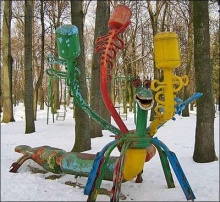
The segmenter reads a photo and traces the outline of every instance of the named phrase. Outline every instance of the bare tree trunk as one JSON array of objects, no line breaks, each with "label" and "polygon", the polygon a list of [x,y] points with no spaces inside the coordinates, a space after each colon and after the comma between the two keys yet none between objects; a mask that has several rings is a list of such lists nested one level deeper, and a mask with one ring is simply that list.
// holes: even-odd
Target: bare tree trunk
[{"label": "bare tree trunk", "polygon": [[[152,29],[153,31],[153,35],[154,37],[157,33],[159,28],[158,25],[158,18],[160,13],[163,6],[166,5],[166,1],[156,1],[156,10],[154,13],[153,11],[151,3],[151,1],[147,1],[147,6],[150,17]],[[154,79],[159,80],[161,79],[161,70],[157,69],[154,61]],[[154,105],[152,109],[151,108],[150,121],[152,121],[154,119],[155,113],[154,109],[158,103],[154,102]],[[163,23],[161,26],[163,30]],[[153,92],[154,94],[156,93],[154,92]],[[166,11],[165,9],[164,12]]]},{"label": "bare tree trunk", "polygon": [[39,94],[40,106],[40,110],[44,110],[44,93],[43,86],[40,86],[39,90]]},{"label": "bare tree trunk", "polygon": [[132,86],[131,80],[129,78],[127,81],[128,94],[129,100],[129,112],[132,112],[133,108],[133,104],[134,100],[133,98],[134,98]]},{"label": "bare tree trunk", "polygon": [[203,93],[203,96],[197,100],[197,118],[196,129],[195,146],[194,150],[193,159],[195,162],[204,163],[211,162],[217,160],[215,152],[214,139],[214,117],[215,113],[213,96],[212,81],[212,68],[210,62],[210,45],[209,24],[209,20],[208,1],[193,1],[193,14],[194,36],[194,58],[195,74],[196,88],[197,92]]},{"label": "bare tree trunk", "polygon": [[[42,85],[43,78],[44,72],[44,58],[45,60],[44,51],[44,38],[45,32],[44,15],[44,1],[42,1],[40,2],[41,8],[40,7],[41,21],[41,29],[42,27],[41,34],[41,62],[40,66],[39,77],[35,86],[35,92],[34,90],[35,95],[34,104],[34,118],[36,121],[37,117],[37,111],[38,97],[39,95],[43,96],[43,94],[39,94],[39,90]],[[42,99],[41,97],[40,99]]]},{"label": "bare tree trunk", "polygon": [[[84,2],[80,1],[71,1],[71,12],[72,24],[73,24],[78,27],[79,33],[80,47],[81,53],[79,57],[77,59],[77,63],[81,73],[79,77],[78,78],[80,90],[84,99],[87,100],[87,92],[86,79],[85,64],[84,41],[83,37],[84,17],[82,3]],[[73,148],[72,151],[79,152],[85,151],[91,149],[91,142],[89,130],[89,118],[87,114],[80,108],[76,106],[75,109],[75,143]]]},{"label": "bare tree trunk", "polygon": [[[103,110],[102,105],[104,104],[103,103],[100,90],[100,61],[99,63],[100,58],[100,54],[93,53],[93,57],[92,62],[91,84],[90,105],[91,107],[97,114],[102,115],[101,110]],[[96,16],[95,27],[94,46],[95,48],[95,40],[100,36],[105,35],[108,33],[108,29],[107,25],[110,15],[110,6],[109,1],[97,1]],[[97,123],[94,120],[90,119],[90,136],[93,137],[101,137],[102,135],[102,127]],[[108,112],[106,108],[105,107],[105,111]]]},{"label": "bare tree trunk", "polygon": [[[193,15],[192,10],[193,2],[191,1],[189,1],[189,17],[188,32],[188,36],[187,59],[186,75],[188,75],[189,79],[189,81],[192,81],[194,79],[192,78],[194,74],[192,74],[193,69],[192,67],[193,63],[192,65],[193,59],[192,61],[193,55]],[[183,90],[184,90],[184,100],[188,99],[191,93],[192,86],[192,82],[185,86]],[[182,112],[182,116],[185,117],[189,117],[189,106],[187,106]]]},{"label": "bare tree trunk", "polygon": [[10,1],[4,1],[4,12],[3,25],[2,44],[3,64],[3,117],[2,122],[6,123],[10,122],[14,122],[13,110],[12,91],[12,65],[11,44],[11,27],[12,7],[12,2]]},{"label": "bare tree trunk", "polygon": [[[45,1],[51,9],[49,11],[47,10],[49,12],[48,15],[55,31],[61,24],[61,19],[62,13],[68,4],[69,3],[68,1],[58,0],[55,0],[51,1]],[[51,108],[53,114],[57,113],[57,109],[60,109],[59,96],[59,78],[55,78],[52,82],[52,87],[53,105]],[[54,55],[58,57],[58,52],[57,45],[55,42],[54,47]],[[56,70],[60,70],[60,66],[58,64],[54,64],[54,69]],[[54,41],[51,35],[52,40],[50,41],[54,42]],[[51,29],[51,32],[53,32],[53,29]],[[53,46],[53,45],[54,44],[50,45]],[[53,49],[53,47],[50,48]]]},{"label": "bare tree trunk", "polygon": [[25,95],[24,99],[25,107],[25,115],[26,125],[25,132],[26,134],[35,132],[34,114],[33,99],[33,87],[32,68],[32,26],[33,6],[33,1],[31,0],[25,0]]},{"label": "bare tree trunk", "polygon": [[[0,118],[1,120],[2,106],[2,80],[0,80]],[[0,15],[2,15],[2,1],[0,1]],[[0,36],[0,49],[1,50],[2,50],[2,40],[1,39],[2,39]],[[2,78],[2,70],[0,67],[0,78]],[[1,31],[2,24],[1,23],[1,19],[0,21],[0,29]],[[1,59],[1,51],[0,50],[0,57]]]}]

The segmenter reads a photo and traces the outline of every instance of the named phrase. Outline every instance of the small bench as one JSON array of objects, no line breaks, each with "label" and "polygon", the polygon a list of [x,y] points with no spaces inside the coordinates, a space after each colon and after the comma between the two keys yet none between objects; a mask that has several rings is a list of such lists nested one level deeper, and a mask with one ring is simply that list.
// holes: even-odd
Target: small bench
[{"label": "small bench", "polygon": [[63,110],[59,109],[58,111],[57,109],[57,113],[56,120],[59,120],[64,121],[65,119],[66,114],[66,110],[64,108]]}]

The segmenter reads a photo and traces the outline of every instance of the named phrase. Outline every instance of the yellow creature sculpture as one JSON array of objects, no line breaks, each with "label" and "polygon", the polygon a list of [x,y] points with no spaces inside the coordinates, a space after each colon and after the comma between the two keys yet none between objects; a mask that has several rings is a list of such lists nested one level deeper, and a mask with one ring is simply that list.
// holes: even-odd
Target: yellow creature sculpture
[{"label": "yellow creature sculpture", "polygon": [[[162,32],[155,35],[154,40],[154,49],[155,63],[157,68],[163,70],[164,77],[164,81],[161,82],[157,80],[153,80],[151,84],[151,89],[158,92],[155,95],[155,99],[158,104],[155,108],[156,118],[151,122],[150,127],[150,135],[153,136],[156,134],[158,127],[173,117],[175,112],[175,103],[174,99],[175,97],[175,93],[179,91],[182,87],[187,85],[189,80],[187,75],[180,77],[173,74],[173,69],[178,67],[181,63],[181,59],[180,55],[178,35],[173,32]],[[159,98],[163,97],[162,100]]]}]

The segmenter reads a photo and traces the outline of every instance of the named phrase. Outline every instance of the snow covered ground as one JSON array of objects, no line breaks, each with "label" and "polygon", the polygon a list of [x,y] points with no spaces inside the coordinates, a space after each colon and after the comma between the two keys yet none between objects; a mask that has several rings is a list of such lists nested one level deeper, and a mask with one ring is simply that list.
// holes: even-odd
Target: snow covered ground
[{"label": "snow covered ground", "polygon": [[[25,121],[24,106],[21,104],[14,109],[15,118],[16,122],[5,124],[1,122],[1,201],[87,201],[87,196],[83,194],[87,178],[83,177],[79,177],[75,179],[75,176],[66,174],[56,175],[60,177],[54,178],[54,173],[46,172],[37,164],[31,160],[27,160],[20,168],[17,173],[9,173],[9,167],[22,155],[15,152],[14,148],[19,145],[28,145],[32,147],[47,145],[70,151],[74,143],[74,120],[72,117],[72,110],[68,107],[65,121],[55,121],[53,124],[50,113],[49,125],[47,122],[47,114],[46,109],[43,111],[38,110],[38,115],[36,123],[35,121],[36,132],[31,134],[24,134],[25,130]],[[168,148],[176,154],[189,183],[196,197],[195,201],[219,201],[219,161],[208,163],[195,163],[192,158],[194,149],[196,118],[195,112],[191,112],[190,117],[183,118],[183,117],[176,115],[176,121],[171,120],[159,129],[156,136],[168,146]],[[168,189],[166,183],[158,153],[157,152],[153,159],[144,165],[143,183],[138,184],[133,180],[122,184],[122,192],[123,196],[120,201],[186,201],[185,196],[177,179],[171,167],[171,169],[176,187]],[[92,139],[92,149],[87,153],[95,153],[101,150],[102,147],[114,139],[109,131],[104,131],[104,136],[100,138],[96,138]],[[103,181],[101,187],[104,193],[97,196],[97,201],[109,201],[108,191],[111,190],[112,182],[107,181]],[[215,148],[217,156],[219,157],[219,113],[217,110],[215,121]],[[128,119],[124,121],[128,129],[135,129],[133,113],[128,113]],[[111,155],[118,155],[119,153],[116,148]]]}]

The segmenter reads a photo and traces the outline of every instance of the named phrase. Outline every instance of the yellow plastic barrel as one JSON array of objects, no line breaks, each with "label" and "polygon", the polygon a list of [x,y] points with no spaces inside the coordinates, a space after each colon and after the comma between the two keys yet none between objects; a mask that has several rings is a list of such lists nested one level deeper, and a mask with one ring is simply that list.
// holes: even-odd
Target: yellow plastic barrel
[{"label": "yellow plastic barrel", "polygon": [[172,32],[162,32],[157,34],[156,34],[154,38],[154,50],[155,62],[156,66],[158,69],[169,68],[174,68],[178,67],[181,63],[180,51],[179,46],[179,41],[178,36],[176,33]]},{"label": "yellow plastic barrel", "polygon": [[125,158],[123,174],[123,178],[128,181],[132,180],[138,174],[142,171],[144,166],[146,155],[146,149],[129,149],[126,151]]}]

